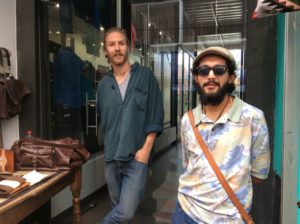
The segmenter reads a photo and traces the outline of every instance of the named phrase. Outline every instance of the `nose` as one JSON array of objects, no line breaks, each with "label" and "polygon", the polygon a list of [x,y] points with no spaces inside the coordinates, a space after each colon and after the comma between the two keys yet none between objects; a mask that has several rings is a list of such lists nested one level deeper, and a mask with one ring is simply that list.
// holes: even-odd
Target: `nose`
[{"label": "nose", "polygon": [[215,78],[215,75],[213,70],[212,69],[209,71],[208,78]]},{"label": "nose", "polygon": [[116,50],[119,50],[120,48],[119,44],[116,44],[115,47]]}]

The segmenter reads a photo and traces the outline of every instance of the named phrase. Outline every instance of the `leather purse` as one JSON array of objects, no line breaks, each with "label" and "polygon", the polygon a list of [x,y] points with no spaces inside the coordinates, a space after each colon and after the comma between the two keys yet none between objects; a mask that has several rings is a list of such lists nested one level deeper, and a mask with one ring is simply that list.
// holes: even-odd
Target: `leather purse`
[{"label": "leather purse", "polygon": [[[10,56],[9,51],[5,48],[0,48],[0,119],[9,119],[14,116],[21,112],[21,99],[26,95],[30,94],[30,91],[23,81],[14,78],[14,77],[11,73],[11,67]],[[6,70],[5,72],[5,68],[7,68]]]},{"label": "leather purse", "polygon": [[241,215],[244,220],[246,224],[254,224],[254,222],[251,217],[247,212],[238,199],[219,168],[208,148],[198,130],[195,125],[193,113],[191,109],[189,112],[188,110],[188,116],[195,136],[205,156],[215,173],[222,186],[237,209]]},{"label": "leather purse", "polygon": [[55,140],[47,140],[39,138],[31,137],[27,137],[15,142],[11,148],[14,152],[15,162],[15,170],[35,170],[48,171],[71,170],[80,167],[89,159],[91,155],[77,139],[73,139],[69,137],[61,139]]}]

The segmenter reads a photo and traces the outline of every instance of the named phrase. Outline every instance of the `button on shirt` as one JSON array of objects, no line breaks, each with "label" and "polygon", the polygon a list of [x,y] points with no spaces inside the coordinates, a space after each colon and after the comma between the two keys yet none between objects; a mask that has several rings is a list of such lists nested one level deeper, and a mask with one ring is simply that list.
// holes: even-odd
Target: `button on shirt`
[{"label": "button on shirt", "polygon": [[[268,130],[264,116],[262,111],[250,105],[235,97],[233,104],[229,111],[223,114],[219,120],[215,122],[208,118],[203,112],[200,105],[193,110],[195,118],[195,123],[221,171],[243,206],[249,211],[251,207],[253,193],[251,175],[258,178],[263,179],[267,178],[270,164],[270,155]],[[238,211],[231,201],[215,174],[209,163],[203,153],[195,137],[187,113],[182,117],[181,132],[182,149],[184,172],[180,177],[178,199],[183,210],[194,220],[198,223],[211,223],[215,224],[220,223],[243,223],[242,219]]]}]

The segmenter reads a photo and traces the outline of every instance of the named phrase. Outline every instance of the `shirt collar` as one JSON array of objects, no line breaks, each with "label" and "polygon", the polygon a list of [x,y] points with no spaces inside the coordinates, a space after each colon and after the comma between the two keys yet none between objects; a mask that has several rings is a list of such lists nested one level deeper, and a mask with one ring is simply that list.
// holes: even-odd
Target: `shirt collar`
[{"label": "shirt collar", "polygon": [[[237,122],[240,120],[242,109],[242,100],[236,96],[235,97],[235,98],[232,105],[230,109],[227,113],[227,119],[233,121],[233,122]],[[200,124],[201,122],[205,122],[206,120],[206,116],[204,116],[204,112],[203,114],[201,103],[200,105],[193,109],[193,112],[195,120],[195,124],[196,126]]]},{"label": "shirt collar", "polygon": [[[136,70],[136,68],[140,65],[138,64],[140,63],[136,62],[130,65],[130,71],[131,73]],[[112,76],[113,76],[113,72],[112,67],[108,72],[109,75]]]},{"label": "shirt collar", "polygon": [[242,106],[243,102],[239,97],[235,96],[235,98],[233,102],[233,104],[229,111],[228,112],[228,119],[234,122],[239,122],[241,116],[242,110]]}]

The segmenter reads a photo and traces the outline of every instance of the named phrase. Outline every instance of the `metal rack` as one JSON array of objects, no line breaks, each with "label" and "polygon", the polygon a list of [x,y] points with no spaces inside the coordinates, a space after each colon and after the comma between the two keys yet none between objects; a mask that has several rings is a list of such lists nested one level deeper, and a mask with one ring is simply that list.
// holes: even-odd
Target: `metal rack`
[{"label": "metal rack", "polygon": [[[96,105],[97,100],[97,96],[95,96],[95,99],[91,99],[91,101],[88,97],[88,93],[86,93],[86,104],[85,102],[86,110],[86,135],[88,135],[89,131],[90,127],[91,128],[95,129],[96,136],[97,136],[98,124],[98,119]],[[95,111],[95,124],[91,124],[90,121],[90,112],[89,114],[90,108],[93,108]]]}]

